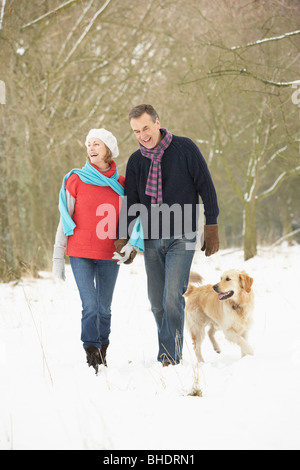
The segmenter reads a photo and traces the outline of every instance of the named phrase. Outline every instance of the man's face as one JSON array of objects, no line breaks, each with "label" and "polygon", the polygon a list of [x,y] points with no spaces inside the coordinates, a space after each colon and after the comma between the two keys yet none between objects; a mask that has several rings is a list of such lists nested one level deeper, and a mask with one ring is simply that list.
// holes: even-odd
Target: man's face
[{"label": "man's face", "polygon": [[155,123],[148,113],[144,113],[143,115],[138,118],[133,118],[130,120],[130,124],[137,139],[141,145],[148,149],[152,149],[158,145],[161,140],[160,126],[160,122],[157,117]]}]

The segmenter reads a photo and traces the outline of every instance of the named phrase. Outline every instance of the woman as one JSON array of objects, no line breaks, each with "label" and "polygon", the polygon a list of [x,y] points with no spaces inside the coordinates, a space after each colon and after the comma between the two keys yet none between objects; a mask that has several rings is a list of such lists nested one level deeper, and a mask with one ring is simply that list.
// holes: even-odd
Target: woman
[{"label": "woman", "polygon": [[[104,129],[92,129],[88,134],[85,142],[87,149],[88,161],[82,169],[74,169],[65,176],[60,194],[59,208],[61,213],[61,217],[55,240],[53,259],[53,272],[59,278],[65,281],[64,250],[69,257],[72,269],[82,302],[82,324],[81,339],[86,353],[88,365],[94,367],[97,375],[99,364],[106,365],[106,353],[108,345],[111,326],[111,305],[119,268],[119,263],[112,259],[115,248],[114,243],[117,238],[117,229],[120,206],[120,198],[124,193],[125,178],[118,175],[116,165],[113,159],[119,155],[117,141],[113,134]],[[107,232],[107,216],[109,224],[109,229]]]}]

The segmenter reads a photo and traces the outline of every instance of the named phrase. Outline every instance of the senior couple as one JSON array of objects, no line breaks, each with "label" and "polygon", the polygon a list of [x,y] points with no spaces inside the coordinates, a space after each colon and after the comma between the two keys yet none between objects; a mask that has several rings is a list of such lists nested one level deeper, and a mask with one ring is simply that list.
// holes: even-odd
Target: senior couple
[{"label": "senior couple", "polygon": [[[129,117],[130,125],[139,143],[139,148],[128,160],[125,178],[119,175],[114,160],[119,154],[116,138],[106,129],[93,129],[87,134],[86,143],[88,160],[82,169],[73,169],[64,177],[59,199],[60,220],[56,235],[53,258],[53,272],[59,278],[65,280],[64,255],[66,249],[82,303],[81,339],[85,350],[88,365],[93,367],[97,373],[100,364],[107,365],[106,356],[111,326],[111,303],[120,265],[133,262],[137,249],[143,250],[147,277],[148,295],[158,330],[158,360],[164,366],[179,364],[182,357],[185,301],[183,295],[187,288],[190,270],[195,249],[199,195],[204,205],[205,220],[203,250],[208,257],[219,250],[219,241],[217,219],[219,212],[215,188],[206,163],[198,148],[190,139],[173,135],[161,126],[158,114],[151,105],[139,105],[131,110]],[[111,208],[115,218],[114,230],[109,230],[106,237],[99,235],[99,222],[105,211],[100,211],[103,206]],[[168,232],[164,233],[164,213],[162,207],[176,207],[181,209],[182,223],[178,223],[169,210]],[[140,212],[140,218],[135,222],[139,214],[129,209],[139,206],[148,209]],[[186,217],[189,222],[188,234],[186,227]],[[119,201],[126,197],[126,204]]]}]

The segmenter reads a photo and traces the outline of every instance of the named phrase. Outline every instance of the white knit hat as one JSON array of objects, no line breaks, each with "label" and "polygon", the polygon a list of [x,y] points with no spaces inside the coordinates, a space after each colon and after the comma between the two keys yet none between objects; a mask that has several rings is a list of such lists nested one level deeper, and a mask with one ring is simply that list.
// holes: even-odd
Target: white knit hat
[{"label": "white knit hat", "polygon": [[111,150],[113,158],[117,158],[119,154],[119,151],[116,137],[110,132],[102,128],[100,129],[91,129],[87,135],[85,143],[86,147],[88,147],[88,140],[92,138],[96,138],[99,139]]}]

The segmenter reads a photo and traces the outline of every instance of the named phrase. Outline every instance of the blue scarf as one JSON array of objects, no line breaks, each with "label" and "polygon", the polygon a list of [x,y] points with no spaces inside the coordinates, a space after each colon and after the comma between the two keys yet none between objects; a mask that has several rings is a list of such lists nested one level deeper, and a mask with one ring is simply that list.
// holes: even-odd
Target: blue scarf
[{"label": "blue scarf", "polygon": [[[66,180],[74,173],[78,175],[83,183],[99,186],[110,186],[119,196],[124,197],[124,188],[118,181],[119,177],[118,170],[109,178],[96,169],[87,161],[85,165],[82,169],[74,168],[64,177],[61,189],[59,195],[59,209],[61,216],[64,233],[66,236],[73,235],[76,225],[68,212],[65,186]],[[137,246],[142,251],[144,251],[144,243],[142,226],[138,217],[129,241],[132,246]]]}]

